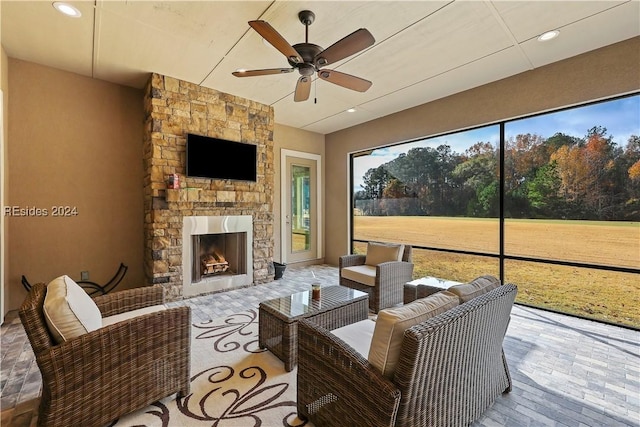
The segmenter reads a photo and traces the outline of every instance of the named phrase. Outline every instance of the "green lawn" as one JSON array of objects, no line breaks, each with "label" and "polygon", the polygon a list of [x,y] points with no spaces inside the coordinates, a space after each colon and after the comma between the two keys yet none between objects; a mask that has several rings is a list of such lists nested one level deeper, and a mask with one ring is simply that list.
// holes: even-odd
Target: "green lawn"
[{"label": "green lawn", "polygon": [[[517,284],[519,289],[517,302],[640,328],[640,275],[634,274],[516,261],[505,261],[505,281]],[[617,222],[538,220],[505,220],[505,249],[507,254],[638,268],[640,264],[640,224],[636,222]],[[355,239],[410,243],[418,246],[448,248],[498,254],[498,221],[494,219],[427,217],[375,217],[355,216]],[[416,250],[414,254],[414,277],[433,276],[460,281],[468,281],[482,274],[498,275],[499,266],[496,258],[452,254],[434,251]],[[357,252],[364,253],[366,245],[356,244]]]}]

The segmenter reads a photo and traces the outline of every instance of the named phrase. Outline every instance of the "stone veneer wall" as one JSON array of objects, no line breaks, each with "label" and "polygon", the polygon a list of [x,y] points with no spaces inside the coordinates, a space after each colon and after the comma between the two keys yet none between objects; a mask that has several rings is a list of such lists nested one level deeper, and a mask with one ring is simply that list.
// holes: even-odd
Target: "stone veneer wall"
[{"label": "stone veneer wall", "polygon": [[[253,284],[267,283],[274,249],[273,231],[274,158],[273,141],[274,115],[272,107],[166,76],[153,73],[145,90],[144,183],[145,274],[148,282],[164,284],[168,300],[180,299],[183,295],[182,256],[182,232],[183,216],[253,215]],[[185,178],[186,134],[191,133],[249,143],[257,144],[258,170],[257,182]],[[166,176],[173,173],[180,174],[180,189],[166,189]],[[215,161],[233,161],[233,159],[211,159]]]}]

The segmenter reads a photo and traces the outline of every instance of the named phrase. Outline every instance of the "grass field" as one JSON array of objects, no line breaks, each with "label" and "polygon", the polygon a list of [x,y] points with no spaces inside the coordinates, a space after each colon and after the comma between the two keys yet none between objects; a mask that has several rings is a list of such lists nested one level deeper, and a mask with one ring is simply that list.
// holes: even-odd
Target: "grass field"
[{"label": "grass field", "polygon": [[[519,286],[518,302],[611,322],[640,327],[640,275],[634,274],[507,260],[505,264],[505,280]],[[639,268],[640,266],[640,223],[543,220],[505,220],[505,254]],[[430,217],[379,217],[355,216],[354,221],[354,237],[359,240],[370,240],[408,243],[418,246],[445,248],[498,254],[498,220],[485,219]],[[434,251],[416,250],[413,257],[415,266],[414,277],[433,276],[460,281],[468,281],[482,274],[498,275],[499,266],[496,258],[453,254]],[[363,254],[366,249],[366,244],[356,244],[356,251]]]}]

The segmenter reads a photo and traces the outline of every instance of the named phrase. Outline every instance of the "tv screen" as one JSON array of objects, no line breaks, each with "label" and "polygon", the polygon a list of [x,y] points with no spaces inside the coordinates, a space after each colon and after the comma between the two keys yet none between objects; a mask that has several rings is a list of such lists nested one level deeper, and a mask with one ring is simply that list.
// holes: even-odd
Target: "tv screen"
[{"label": "tv screen", "polygon": [[255,145],[192,134],[188,134],[186,144],[186,176],[192,177],[251,181],[255,182],[257,178],[257,146]]}]

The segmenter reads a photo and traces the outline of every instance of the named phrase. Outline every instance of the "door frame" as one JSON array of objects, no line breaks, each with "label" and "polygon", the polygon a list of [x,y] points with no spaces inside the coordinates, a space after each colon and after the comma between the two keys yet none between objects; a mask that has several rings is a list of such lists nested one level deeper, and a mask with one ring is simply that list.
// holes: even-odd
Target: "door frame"
[{"label": "door frame", "polygon": [[0,176],[0,205],[2,209],[0,216],[0,323],[4,323],[7,305],[6,300],[5,286],[7,283],[4,278],[9,276],[6,272],[5,256],[6,252],[7,230],[8,226],[6,222],[4,213],[5,207],[5,202],[7,198],[5,187],[6,183],[5,174],[8,174],[7,168],[8,166],[7,151],[5,147],[4,132],[5,134],[4,115],[5,114],[4,93],[0,88],[0,163],[1,167]]},{"label": "door frame", "polygon": [[286,200],[288,192],[287,188],[290,186],[287,162],[287,157],[294,157],[312,160],[316,162],[316,209],[317,215],[315,227],[317,231],[316,242],[316,259],[321,259],[324,257],[323,250],[323,240],[324,238],[322,225],[323,223],[323,216],[322,195],[323,191],[322,170],[322,156],[318,154],[310,153],[287,149],[281,149],[281,156],[280,160],[281,170],[280,176],[281,186],[280,194],[281,207],[280,211],[281,215],[280,225],[281,235],[280,250],[281,262],[286,263],[288,254],[286,248],[287,231],[286,218],[288,201]]}]

